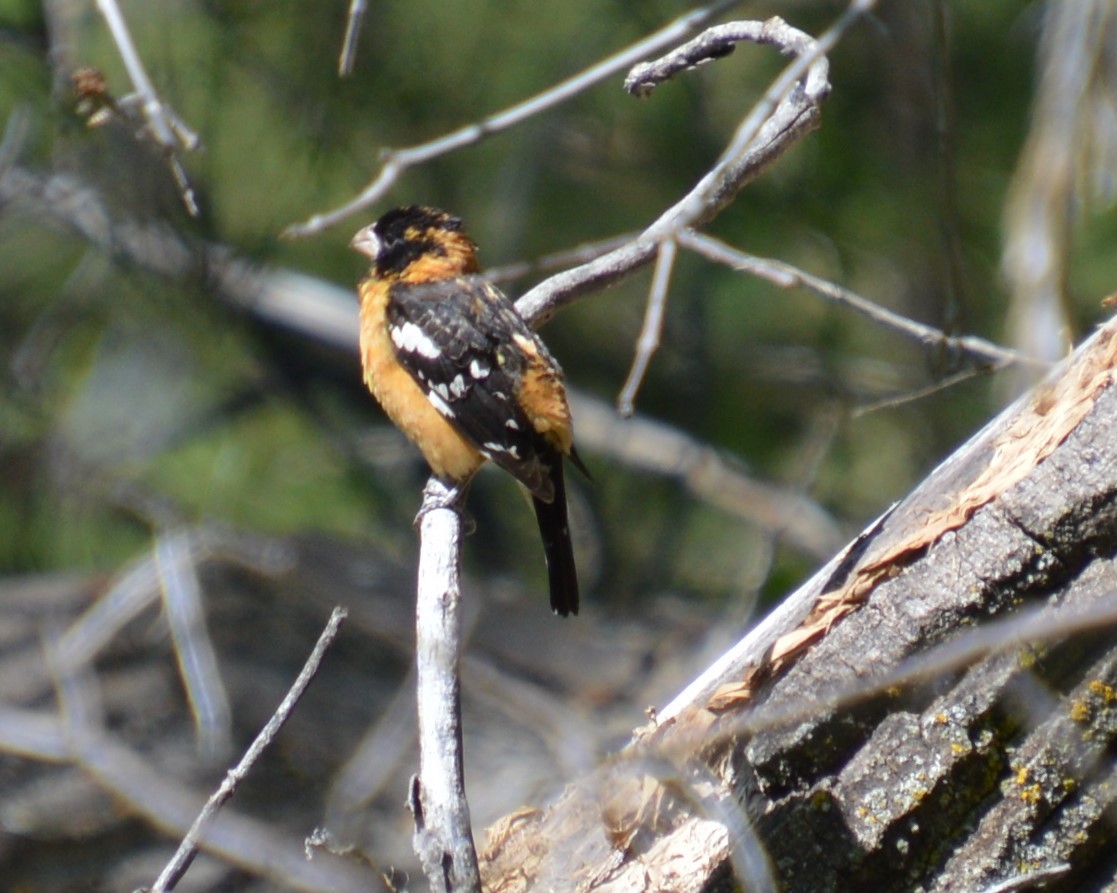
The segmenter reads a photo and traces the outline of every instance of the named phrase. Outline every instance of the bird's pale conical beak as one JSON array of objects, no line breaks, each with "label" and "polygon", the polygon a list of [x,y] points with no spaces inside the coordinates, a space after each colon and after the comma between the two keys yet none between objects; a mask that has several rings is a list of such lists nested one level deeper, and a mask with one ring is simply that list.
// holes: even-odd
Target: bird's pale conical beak
[{"label": "bird's pale conical beak", "polygon": [[375,260],[380,250],[380,241],[374,231],[374,225],[369,225],[358,231],[351,240],[349,244],[352,249],[366,255],[371,259]]}]

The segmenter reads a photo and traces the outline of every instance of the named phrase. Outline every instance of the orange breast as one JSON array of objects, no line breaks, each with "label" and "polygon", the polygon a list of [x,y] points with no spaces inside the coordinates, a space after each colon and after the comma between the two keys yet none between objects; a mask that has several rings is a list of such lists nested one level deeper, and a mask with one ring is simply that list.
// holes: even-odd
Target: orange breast
[{"label": "orange breast", "polygon": [[385,322],[387,289],[363,282],[361,289],[362,302],[360,332],[360,345],[365,382],[393,423],[418,446],[434,473],[440,477],[459,482],[467,480],[484,462],[484,457],[435,409],[414,379],[395,359],[394,348],[389,339]]}]

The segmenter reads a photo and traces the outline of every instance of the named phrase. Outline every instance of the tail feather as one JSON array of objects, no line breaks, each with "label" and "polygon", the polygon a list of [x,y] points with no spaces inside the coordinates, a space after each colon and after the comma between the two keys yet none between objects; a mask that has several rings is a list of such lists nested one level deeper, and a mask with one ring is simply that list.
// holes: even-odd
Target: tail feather
[{"label": "tail feather", "polygon": [[551,608],[557,615],[566,616],[579,613],[579,589],[569,526],[562,457],[557,457],[551,474],[554,485],[554,499],[549,503],[533,496],[533,501],[544,550],[548,572]]}]

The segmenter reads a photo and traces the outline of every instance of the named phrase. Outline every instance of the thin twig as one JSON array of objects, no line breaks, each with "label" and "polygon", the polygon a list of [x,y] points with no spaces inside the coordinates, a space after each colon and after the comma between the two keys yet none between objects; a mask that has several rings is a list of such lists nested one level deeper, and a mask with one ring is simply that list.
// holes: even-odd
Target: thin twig
[{"label": "thin twig", "polygon": [[366,0],[351,0],[348,12],[346,27],[338,64],[338,72],[341,77],[348,77],[352,72],[356,56],[357,43],[360,29],[367,7]]},{"label": "thin twig", "polygon": [[828,64],[823,54],[854,21],[862,4],[856,2],[817,42],[777,18],[761,23],[741,23],[731,36],[751,37],[799,54],[770,87],[738,129],[716,164],[694,187],[631,242],[588,263],[552,276],[526,293],[517,303],[518,312],[533,325],[541,325],[562,306],[589,292],[614,285],[652,260],[657,254],[659,241],[676,237],[682,230],[709,222],[750,182],[800,139],[820,126],[821,104],[829,93]]},{"label": "thin twig", "polygon": [[[132,83],[134,91],[142,104],[142,110],[158,142],[167,148],[177,147],[176,129],[172,124],[166,112],[166,107],[158,97],[142,63],[125,21],[115,0],[97,0],[97,6],[105,19]],[[185,148],[193,148],[192,142],[196,143],[197,137],[189,131],[182,131],[189,135],[186,140]]]},{"label": "thin twig", "polygon": [[870,402],[855,406],[849,415],[853,419],[857,419],[876,412],[895,409],[913,402],[922,401],[928,397],[951,388],[965,381],[988,374],[994,371],[993,367],[981,365],[969,367],[942,378],[937,379],[922,387],[914,388],[904,392],[890,395]]},{"label": "thin twig", "polygon": [[644,322],[637,343],[636,352],[631,370],[618,399],[618,411],[623,418],[630,418],[635,410],[634,401],[654,354],[660,345],[669,284],[677,252],[677,243],[673,240],[665,240],[659,244],[658,258],[646,307]]},{"label": "thin twig", "polygon": [[167,893],[175,887],[197,855],[203,830],[235,792],[237,787],[262,753],[271,743],[290,716],[293,709],[318,671],[323,656],[336,636],[340,625],[347,615],[347,611],[339,607],[334,609],[326,626],[300,673],[275,712],[236,766],[227,773],[225,778],[196,818],[174,856],[161,873],[151,889],[151,893]]},{"label": "thin twig", "polygon": [[184,205],[191,216],[197,217],[200,213],[193,189],[178,155],[179,146],[186,151],[194,151],[200,144],[199,138],[171,108],[159,98],[147,74],[131,36],[126,22],[115,0],[97,0],[97,6],[104,17],[132,83],[134,94],[120,100],[120,107],[128,110],[137,105],[145,125],[144,130],[154,139],[163,153]]},{"label": "thin twig", "polygon": [[227,758],[232,746],[232,714],[227,693],[220,674],[216,654],[205,623],[202,592],[196,569],[202,554],[189,530],[158,535],[154,550],[154,561],[159,580],[162,602],[183,684],[198,733],[200,751],[208,759]]},{"label": "thin twig", "polygon": [[201,142],[198,137],[166,103],[156,94],[138,53],[127,25],[115,0],[97,0],[97,6],[105,20],[121,55],[137,99],[156,139],[166,149],[173,151],[181,144],[183,149],[192,152]]},{"label": "thin twig", "polygon": [[459,669],[461,648],[460,580],[460,550],[462,525],[458,507],[465,493],[460,489],[451,489],[433,476],[426,486],[419,520],[421,541],[416,612],[416,665],[420,762],[419,774],[412,779],[409,801],[414,820],[413,846],[434,893],[481,893],[478,863],[464,787]]},{"label": "thin twig", "polygon": [[386,149],[381,152],[382,165],[379,173],[358,196],[334,210],[313,216],[303,223],[289,225],[281,235],[285,238],[298,238],[317,234],[368,207],[383,197],[407,169],[453,151],[470,146],[573,98],[598,83],[653,53],[679,42],[740,0],[723,0],[682,16],[659,31],[543,92],[482,120],[425,143],[401,149]]},{"label": "thin twig", "polygon": [[533,273],[565,268],[572,264],[582,264],[595,259],[632,241],[639,234],[628,231],[596,241],[577,245],[572,248],[563,249],[543,255],[534,259],[510,263],[502,266],[486,268],[485,277],[494,282],[500,282],[518,279]]},{"label": "thin twig", "polygon": [[680,244],[711,260],[765,279],[782,288],[803,287],[859,313],[879,324],[929,347],[944,347],[962,353],[973,362],[999,368],[1011,364],[1047,365],[1038,360],[975,336],[952,336],[935,327],[917,322],[879,305],[849,290],[781,261],[753,256],[732,247],[712,237],[691,231],[684,231],[677,237]]}]

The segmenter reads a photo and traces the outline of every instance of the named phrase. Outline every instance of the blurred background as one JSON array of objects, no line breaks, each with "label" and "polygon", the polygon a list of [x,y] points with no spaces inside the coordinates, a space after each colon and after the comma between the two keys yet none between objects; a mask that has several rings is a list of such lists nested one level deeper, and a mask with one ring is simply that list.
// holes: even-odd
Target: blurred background
[{"label": "blurred background", "polygon": [[[416,762],[410,671],[416,511],[427,469],[363,389],[356,353],[354,286],[364,265],[346,246],[354,231],[395,204],[430,203],[461,214],[502,287],[514,297],[564,265],[547,257],[645,227],[693,185],[785,62],[773,49],[749,46],[634,100],[615,76],[517,127],[407,171],[381,204],[309,239],[280,239],[283,229],[346,202],[378,173],[381,150],[424,143],[522,100],[642,38],[691,8],[677,2],[371,2],[349,78],[336,73],[348,2],[124,1],[120,7],[156,91],[202,142],[178,155],[200,210],[188,215],[169,155],[140,130],[126,69],[97,3],[0,1],[0,801],[0,876],[9,890],[129,889],[152,881],[207,793],[279,702],[336,604],[351,616],[295,717],[228,811],[214,854],[201,859],[179,889],[354,889],[413,869],[404,795]],[[580,451],[594,478],[570,483],[585,610],[571,622],[549,616],[543,559],[529,507],[505,475],[481,473],[469,497],[477,531],[465,541],[469,633],[464,666],[467,772],[477,829],[589,770],[770,607],[1035,379],[1043,364],[980,369],[945,342],[920,344],[803,289],[785,290],[682,252],[671,281],[663,340],[629,421],[614,412],[643,318],[651,270],[562,311],[542,332],[568,374]],[[1116,127],[1114,3],[932,2],[886,2],[851,28],[833,53],[822,126],[745,191],[707,230],[742,251],[787,262],[950,335],[973,334],[1045,362],[1057,359],[1102,316],[1101,299],[1114,290],[1112,197]],[[832,2],[730,3],[722,19],[780,16],[817,35],[845,8]],[[368,859],[302,860],[302,838],[320,825]],[[74,93],[74,70],[98,69],[107,94]]]}]

